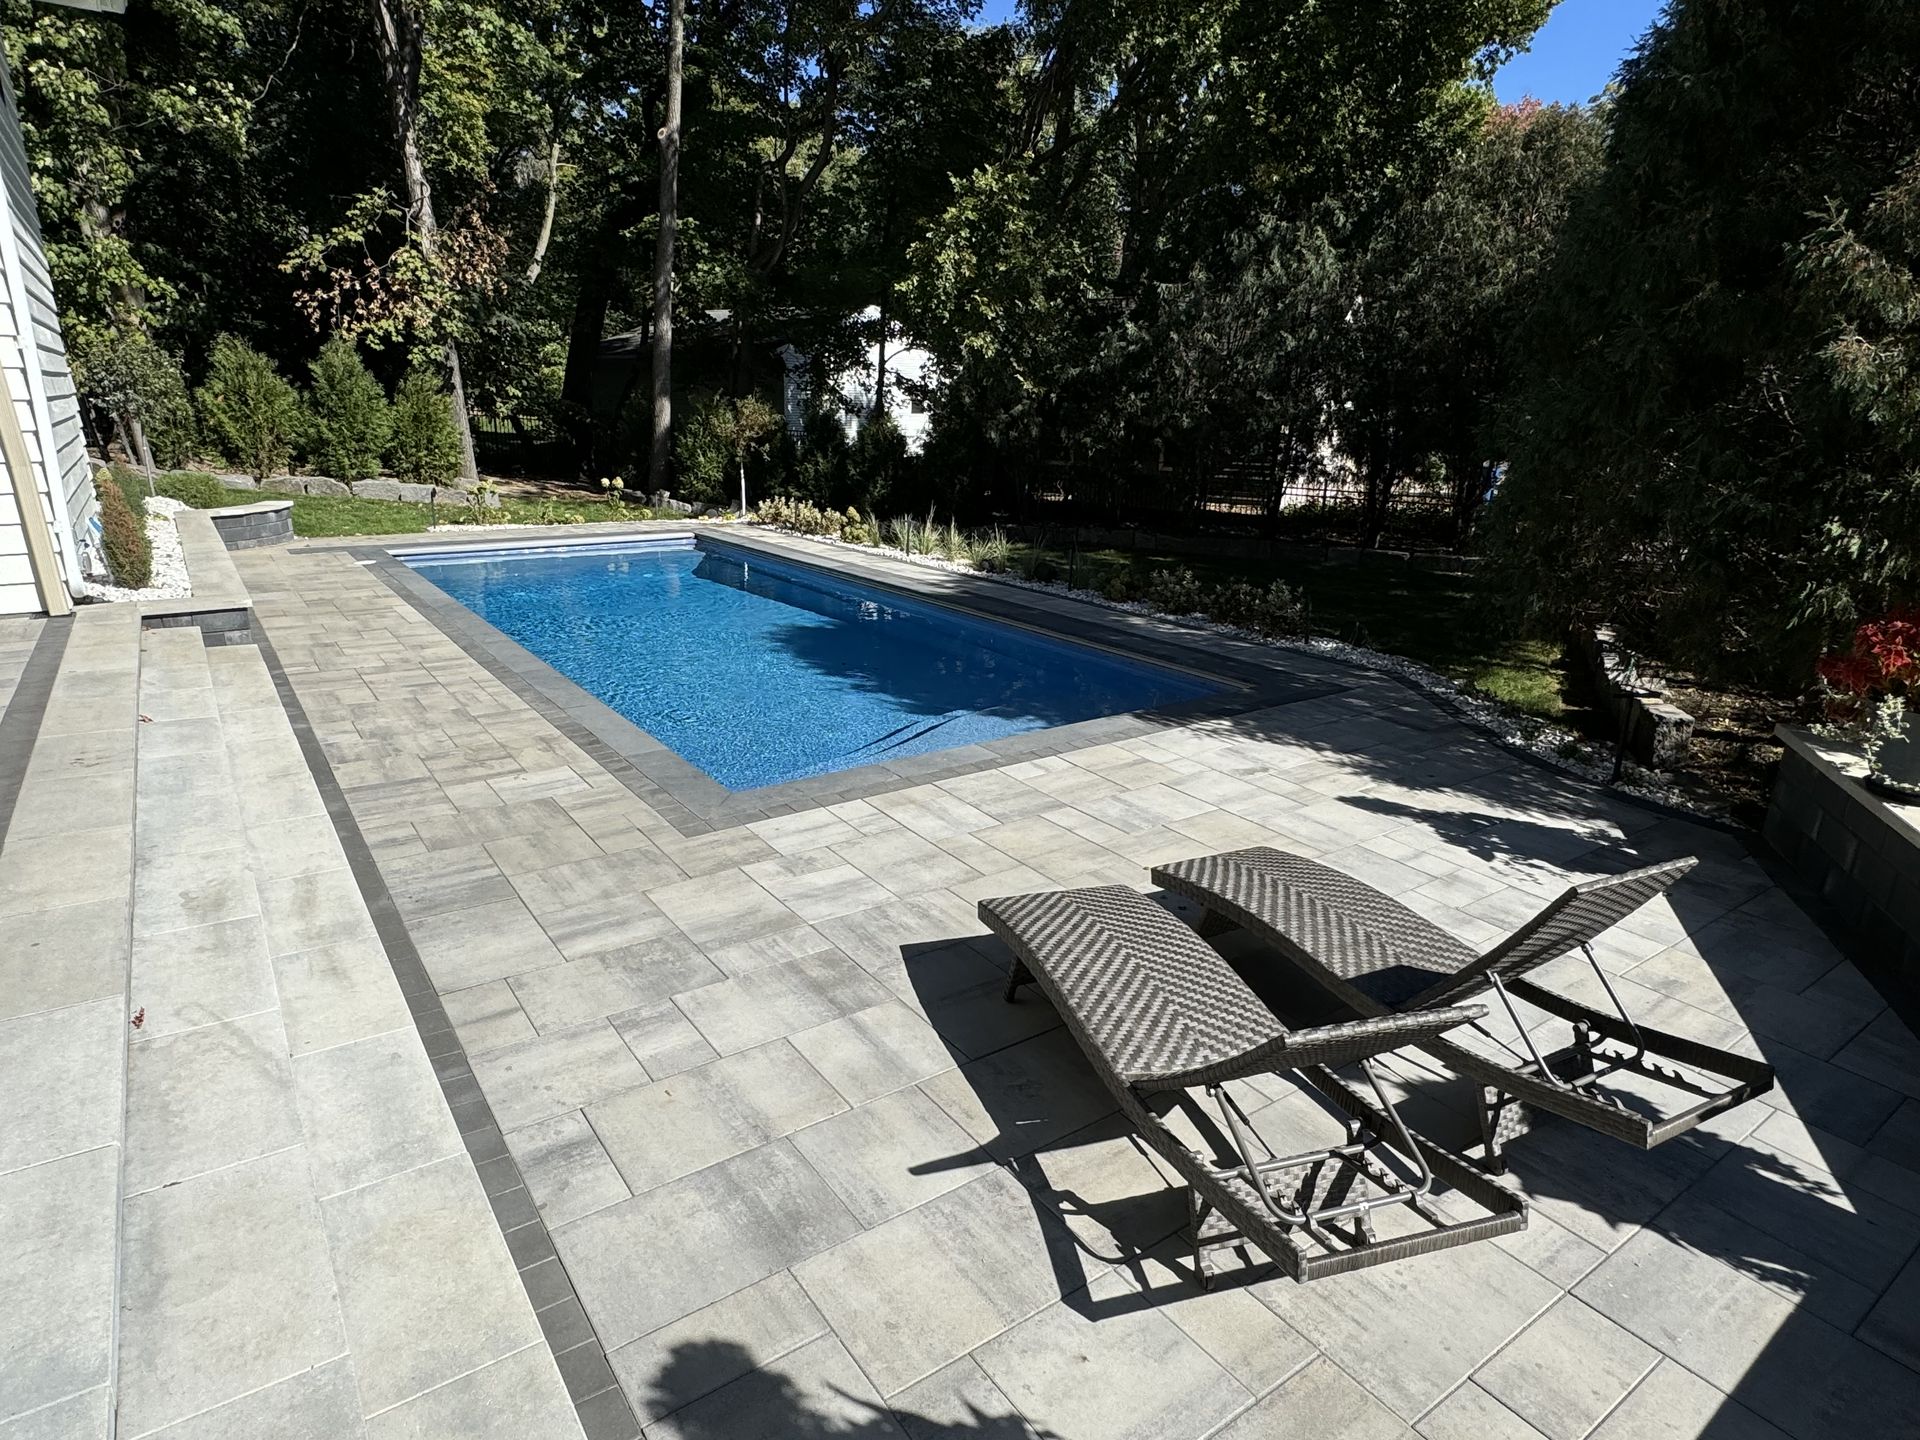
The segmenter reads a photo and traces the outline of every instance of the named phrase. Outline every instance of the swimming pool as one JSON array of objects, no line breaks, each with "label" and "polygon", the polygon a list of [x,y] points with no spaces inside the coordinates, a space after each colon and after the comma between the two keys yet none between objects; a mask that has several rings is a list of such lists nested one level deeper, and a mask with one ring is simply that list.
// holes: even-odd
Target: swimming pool
[{"label": "swimming pool", "polygon": [[1206,679],[1005,625],[702,538],[545,548],[402,555],[421,576],[730,790],[744,790],[1080,721],[1193,701],[1222,688]]}]

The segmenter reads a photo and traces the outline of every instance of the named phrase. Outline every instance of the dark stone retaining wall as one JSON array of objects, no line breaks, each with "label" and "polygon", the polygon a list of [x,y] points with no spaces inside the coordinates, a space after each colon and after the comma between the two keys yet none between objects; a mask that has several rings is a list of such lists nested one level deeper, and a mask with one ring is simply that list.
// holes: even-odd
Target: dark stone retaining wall
[{"label": "dark stone retaining wall", "polygon": [[1669,701],[1666,684],[1655,675],[1632,676],[1627,659],[1608,629],[1576,626],[1570,635],[1570,647],[1579,658],[1595,696],[1616,725],[1616,734],[1625,731],[1627,752],[1639,763],[1661,770],[1678,769],[1689,760],[1695,718]]},{"label": "dark stone retaining wall", "polygon": [[1866,788],[1861,780],[1865,765],[1845,750],[1784,725],[1775,732],[1785,745],[1764,827],[1765,838],[1799,875],[1815,886],[1840,919],[1879,960],[1911,984],[1920,984],[1920,806],[1891,803]]},{"label": "dark stone retaining wall", "polygon": [[291,501],[269,502],[207,512],[227,549],[231,550],[244,549],[290,540],[293,536]]}]

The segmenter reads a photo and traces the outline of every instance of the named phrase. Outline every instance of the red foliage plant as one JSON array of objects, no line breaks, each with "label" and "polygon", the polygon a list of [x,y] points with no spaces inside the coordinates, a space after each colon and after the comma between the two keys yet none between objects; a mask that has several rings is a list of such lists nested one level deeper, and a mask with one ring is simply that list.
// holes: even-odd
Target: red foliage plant
[{"label": "red foliage plant", "polygon": [[1817,663],[1816,672],[1833,696],[1849,709],[1858,710],[1887,695],[1898,695],[1912,703],[1920,700],[1920,609],[1907,609],[1858,626],[1849,652],[1826,655]]}]

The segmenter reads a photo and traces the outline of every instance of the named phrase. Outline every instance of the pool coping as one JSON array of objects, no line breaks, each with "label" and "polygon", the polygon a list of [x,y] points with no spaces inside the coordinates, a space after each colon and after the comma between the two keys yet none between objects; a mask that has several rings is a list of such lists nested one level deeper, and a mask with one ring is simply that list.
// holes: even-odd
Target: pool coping
[{"label": "pool coping", "polygon": [[1056,726],[743,791],[727,788],[421,576],[401,558],[480,549],[567,549],[567,544],[520,535],[478,545],[469,537],[313,548],[343,549],[686,837],[1122,740],[1201,720],[1225,719],[1352,688],[1319,664],[1181,624],[1029,591],[976,576],[833,551],[734,527],[714,536],[690,529],[637,529],[581,537],[580,548],[629,540],[706,539],[993,622],[1213,680],[1229,687],[1219,694],[1173,705]]}]

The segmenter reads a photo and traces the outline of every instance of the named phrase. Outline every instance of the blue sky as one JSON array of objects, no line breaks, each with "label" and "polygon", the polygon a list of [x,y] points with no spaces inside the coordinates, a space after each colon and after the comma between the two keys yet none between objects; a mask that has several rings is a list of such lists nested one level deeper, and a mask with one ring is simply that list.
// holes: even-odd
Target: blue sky
[{"label": "blue sky", "polygon": [[[1495,89],[1502,102],[1514,103],[1530,95],[1547,102],[1583,102],[1602,92],[1619,63],[1664,7],[1664,0],[1562,0],[1535,40],[1532,50],[1515,58],[1496,76]],[[980,22],[993,23],[1012,18],[1017,9],[1016,0],[983,0]]]},{"label": "blue sky", "polygon": [[1511,104],[1530,95],[1547,102],[1584,102],[1603,91],[1617,66],[1664,9],[1664,0],[1562,0],[1535,38],[1531,50],[1514,58],[1495,76],[1497,98]]}]

